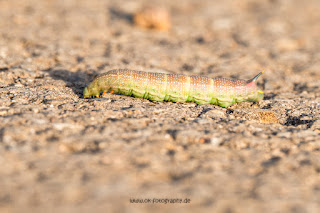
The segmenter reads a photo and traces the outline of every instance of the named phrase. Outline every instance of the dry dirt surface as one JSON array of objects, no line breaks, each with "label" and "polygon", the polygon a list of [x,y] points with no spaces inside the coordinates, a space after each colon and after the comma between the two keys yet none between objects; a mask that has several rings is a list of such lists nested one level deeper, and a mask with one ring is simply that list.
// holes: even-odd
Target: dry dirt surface
[{"label": "dry dirt surface", "polygon": [[[189,212],[202,211],[234,213],[239,212],[320,212],[320,7],[320,0],[278,0],[160,1],[78,0],[0,0],[0,212],[169,212]],[[97,99],[83,99],[82,90],[95,76],[114,68],[125,68],[148,71],[180,74],[249,79],[262,70],[267,70],[259,80],[259,87],[265,91],[265,99],[258,103],[248,102],[233,105],[227,109],[212,105],[198,105],[190,103],[153,102],[148,100],[108,93]],[[134,24],[132,15],[149,5],[164,8],[171,14],[171,28],[167,30],[147,29]]]}]

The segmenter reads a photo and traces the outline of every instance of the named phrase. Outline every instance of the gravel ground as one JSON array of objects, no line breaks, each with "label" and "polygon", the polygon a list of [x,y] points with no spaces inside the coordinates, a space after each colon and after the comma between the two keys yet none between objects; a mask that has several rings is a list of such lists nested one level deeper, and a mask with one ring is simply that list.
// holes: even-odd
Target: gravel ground
[{"label": "gravel ground", "polygon": [[[201,211],[229,212],[320,212],[320,12],[320,1],[281,0],[161,1],[42,0],[0,0],[0,205],[0,212],[135,212],[163,211],[189,212]],[[227,109],[212,105],[197,105],[193,103],[152,102],[147,100],[108,93],[97,99],[83,99],[82,90],[95,76],[114,68],[125,68],[156,72],[248,79],[262,70],[267,70],[259,80],[259,87],[265,91],[265,99],[258,103],[248,102],[234,105]],[[149,5],[164,7],[171,15],[171,27],[168,31],[142,28],[133,23],[133,15],[143,7]],[[131,203],[132,199],[155,199],[189,199],[187,203]]]}]

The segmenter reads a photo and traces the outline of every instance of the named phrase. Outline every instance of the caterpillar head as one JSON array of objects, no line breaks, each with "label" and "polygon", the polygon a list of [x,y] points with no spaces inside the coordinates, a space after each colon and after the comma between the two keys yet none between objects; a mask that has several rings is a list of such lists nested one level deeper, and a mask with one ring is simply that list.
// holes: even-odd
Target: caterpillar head
[{"label": "caterpillar head", "polygon": [[90,98],[90,94],[88,89],[89,88],[85,87],[83,93],[83,97],[86,98]]},{"label": "caterpillar head", "polygon": [[85,87],[83,93],[83,97],[86,98],[99,97],[99,92],[95,89],[91,87],[90,88],[90,84],[89,86]]}]

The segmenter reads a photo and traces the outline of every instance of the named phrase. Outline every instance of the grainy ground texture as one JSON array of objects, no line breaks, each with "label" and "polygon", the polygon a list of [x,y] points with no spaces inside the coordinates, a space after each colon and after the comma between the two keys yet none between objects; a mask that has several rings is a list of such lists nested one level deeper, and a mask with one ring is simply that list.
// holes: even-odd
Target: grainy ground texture
[{"label": "grainy ground texture", "polygon": [[[0,212],[164,212],[168,211],[185,212],[205,211],[218,212],[320,212],[320,1],[316,0],[218,0],[181,1],[57,0],[0,0]],[[212,105],[198,105],[191,103],[152,102],[147,100],[108,93],[97,99],[83,99],[82,90],[95,76],[114,68],[127,68],[139,70],[180,74],[249,79],[262,70],[267,70],[259,80],[259,87],[265,91],[265,99],[258,103],[248,102],[233,105],[227,109]],[[171,28],[162,30],[147,29],[133,23],[133,15],[146,5],[161,6],[171,14]],[[158,199],[183,199],[182,203],[161,203]],[[134,203],[132,199],[150,199],[152,203]],[[187,197],[190,203],[183,203]]]}]

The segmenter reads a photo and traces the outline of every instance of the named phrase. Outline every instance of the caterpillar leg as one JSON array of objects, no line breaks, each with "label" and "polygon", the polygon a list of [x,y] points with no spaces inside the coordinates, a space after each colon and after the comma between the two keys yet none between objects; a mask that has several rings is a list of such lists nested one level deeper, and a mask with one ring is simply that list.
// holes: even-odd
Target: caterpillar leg
[{"label": "caterpillar leg", "polygon": [[219,105],[221,107],[227,108],[233,104],[233,102],[228,102],[218,101],[217,105]]}]

